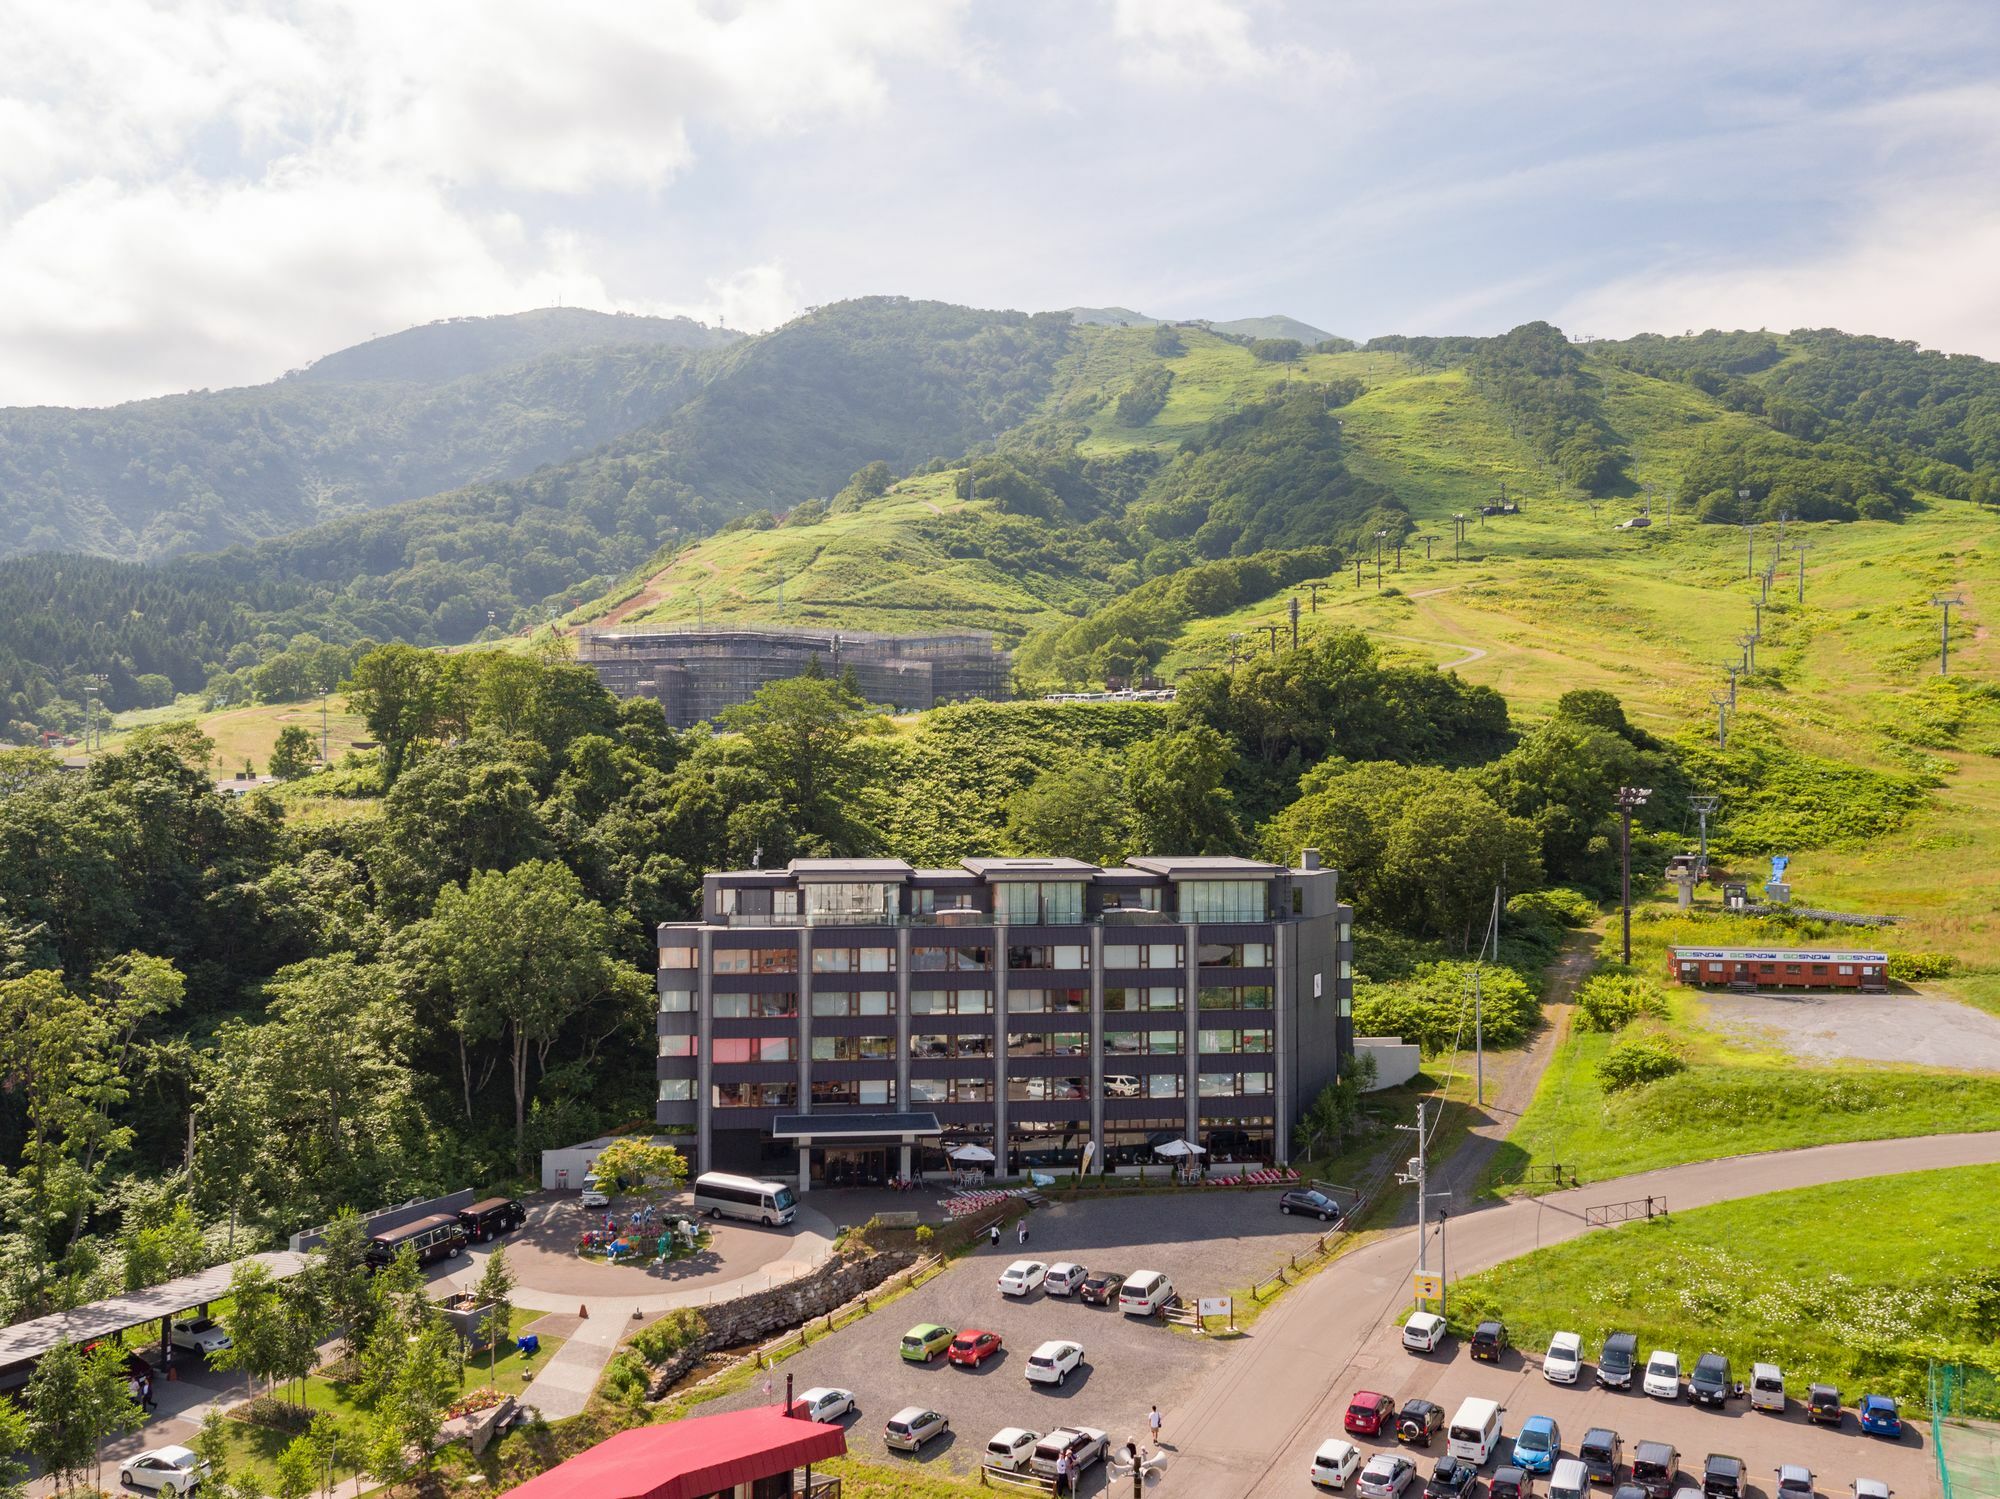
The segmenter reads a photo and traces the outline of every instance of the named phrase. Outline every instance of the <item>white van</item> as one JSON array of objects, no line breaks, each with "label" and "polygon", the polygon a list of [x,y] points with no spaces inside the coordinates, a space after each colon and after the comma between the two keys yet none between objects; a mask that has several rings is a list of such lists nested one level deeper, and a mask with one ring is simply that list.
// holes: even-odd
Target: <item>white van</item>
[{"label": "white van", "polygon": [[1141,1270],[1135,1272],[1124,1281],[1119,1293],[1118,1303],[1120,1311],[1128,1315],[1143,1316],[1155,1316],[1173,1300],[1174,1293],[1171,1281],[1163,1272]]},{"label": "white van", "polygon": [[1548,1499],[1585,1499],[1589,1488],[1589,1474],[1586,1465],[1578,1459],[1566,1458],[1557,1460],[1550,1478],[1547,1491]]},{"label": "white van", "polygon": [[1448,1432],[1448,1451],[1450,1456],[1477,1467],[1485,1464],[1502,1437],[1500,1408],[1494,1400],[1480,1398],[1468,1398],[1462,1402],[1451,1422]]},{"label": "white van", "polygon": [[728,1217],[775,1226],[790,1224],[795,1218],[796,1199],[790,1186],[721,1173],[706,1173],[697,1178],[694,1187],[694,1210],[712,1217]]},{"label": "white van", "polygon": [[1767,1363],[1757,1363],[1753,1365],[1749,1389],[1749,1401],[1752,1409],[1784,1413],[1787,1405],[1782,1373],[1778,1366]]}]

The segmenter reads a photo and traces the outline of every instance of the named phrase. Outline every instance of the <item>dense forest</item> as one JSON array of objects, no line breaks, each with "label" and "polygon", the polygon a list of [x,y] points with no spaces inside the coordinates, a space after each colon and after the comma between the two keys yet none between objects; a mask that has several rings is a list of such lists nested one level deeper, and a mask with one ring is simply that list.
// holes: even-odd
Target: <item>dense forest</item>
[{"label": "dense forest", "polygon": [[461,320],[414,329],[329,356],[305,370],[264,386],[172,396],[101,409],[13,408],[0,413],[0,556],[68,549],[130,560],[154,559],[280,536],[346,515],[563,462],[653,420],[685,401],[702,381],[698,350],[723,347],[736,337],[683,319],[632,318],[553,309],[511,317]]}]

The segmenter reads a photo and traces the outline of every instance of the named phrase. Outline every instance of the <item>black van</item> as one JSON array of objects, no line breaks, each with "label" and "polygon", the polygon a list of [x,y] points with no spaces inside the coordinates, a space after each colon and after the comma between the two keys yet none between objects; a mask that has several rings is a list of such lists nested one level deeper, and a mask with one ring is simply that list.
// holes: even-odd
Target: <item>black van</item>
[{"label": "black van", "polygon": [[484,1242],[519,1227],[526,1219],[525,1209],[519,1201],[503,1198],[491,1198],[476,1203],[457,1212],[456,1219],[472,1242]]},{"label": "black van", "polygon": [[412,1249],[420,1265],[428,1265],[441,1259],[455,1257],[464,1252],[468,1236],[455,1215],[435,1214],[394,1229],[371,1235],[366,1255],[367,1262],[378,1270],[389,1265],[406,1245]]}]

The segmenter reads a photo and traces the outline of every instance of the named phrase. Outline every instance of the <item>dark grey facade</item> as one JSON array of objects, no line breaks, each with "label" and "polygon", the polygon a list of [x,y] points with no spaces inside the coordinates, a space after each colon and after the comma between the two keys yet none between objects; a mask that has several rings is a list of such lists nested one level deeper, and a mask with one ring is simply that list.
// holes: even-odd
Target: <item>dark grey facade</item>
[{"label": "dark grey facade", "polygon": [[1075,1168],[1085,1156],[1114,1171],[1154,1160],[1165,1139],[1192,1139],[1218,1161],[1284,1162],[1298,1114],[1351,1053],[1351,910],[1338,902],[1337,876],[1309,850],[1295,869],[1238,858],[1136,857],[1117,869],[1058,859],[967,859],[959,869],[920,870],[898,860],[798,860],[784,870],[708,874],[702,920],[659,927],[659,1124],[692,1133],[697,1167],[797,1176],[802,1188],[944,1168],[948,1150],[971,1144],[993,1152],[997,1175]]},{"label": "dark grey facade", "polygon": [[606,688],[619,698],[648,697],[660,702],[670,725],[683,728],[713,719],[726,708],[747,701],[766,683],[804,675],[816,663],[826,675],[837,676],[851,669],[863,698],[904,711],[926,710],[943,703],[1008,697],[1011,657],[995,649],[992,635],[976,631],[934,636],[893,636],[846,632],[716,627],[585,633],[578,658],[595,669]]}]

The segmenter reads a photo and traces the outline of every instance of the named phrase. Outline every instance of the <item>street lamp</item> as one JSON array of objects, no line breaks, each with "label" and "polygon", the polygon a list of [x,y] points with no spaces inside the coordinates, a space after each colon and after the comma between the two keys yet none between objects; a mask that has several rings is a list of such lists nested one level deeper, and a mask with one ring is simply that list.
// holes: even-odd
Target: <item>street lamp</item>
[{"label": "street lamp", "polygon": [[1650,788],[1621,787],[1617,794],[1617,803],[1621,816],[1621,898],[1623,963],[1629,967],[1631,958],[1630,926],[1631,918],[1630,871],[1630,838],[1632,813],[1645,804],[1651,793]]}]

